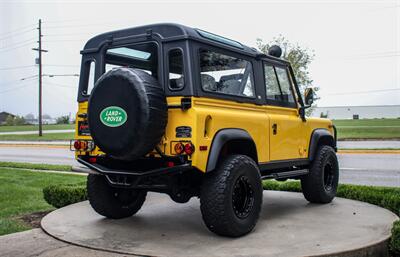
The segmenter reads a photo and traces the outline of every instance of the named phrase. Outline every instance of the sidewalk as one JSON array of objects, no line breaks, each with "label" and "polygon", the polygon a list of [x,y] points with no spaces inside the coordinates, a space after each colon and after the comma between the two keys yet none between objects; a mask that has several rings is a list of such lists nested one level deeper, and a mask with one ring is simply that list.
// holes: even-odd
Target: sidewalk
[{"label": "sidewalk", "polygon": [[339,141],[337,142],[339,150],[340,149],[400,149],[400,140],[366,140],[364,141]]},{"label": "sidewalk", "polygon": [[70,143],[69,141],[0,141],[0,146],[2,145],[6,145],[19,146],[17,145],[24,146],[50,146],[48,145],[57,146],[64,146],[69,147]]},{"label": "sidewalk", "polygon": [[119,254],[104,251],[94,250],[65,243],[56,239],[46,234],[42,229],[38,228],[27,231],[0,236],[0,256],[7,257],[24,257],[29,256],[52,257],[58,256],[73,257],[81,256],[92,257],[114,257],[131,256],[133,255]]}]

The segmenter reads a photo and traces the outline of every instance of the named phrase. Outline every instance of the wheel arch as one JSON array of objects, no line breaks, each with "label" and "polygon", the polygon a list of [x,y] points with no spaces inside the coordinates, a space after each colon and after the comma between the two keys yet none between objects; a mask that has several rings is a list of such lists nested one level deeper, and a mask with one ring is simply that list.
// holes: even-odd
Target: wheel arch
[{"label": "wheel arch", "polygon": [[256,145],[254,141],[248,132],[242,129],[235,129],[223,129],[218,131],[215,135],[212,142],[207,161],[206,172],[209,172],[215,169],[219,160],[220,156],[224,154],[242,154],[251,157],[258,164],[258,158]]},{"label": "wheel arch", "polygon": [[332,147],[336,150],[336,140],[334,136],[326,129],[315,129],[312,133],[309,148],[309,153],[308,157],[310,161],[314,161],[313,160],[318,149],[321,145],[328,145]]}]

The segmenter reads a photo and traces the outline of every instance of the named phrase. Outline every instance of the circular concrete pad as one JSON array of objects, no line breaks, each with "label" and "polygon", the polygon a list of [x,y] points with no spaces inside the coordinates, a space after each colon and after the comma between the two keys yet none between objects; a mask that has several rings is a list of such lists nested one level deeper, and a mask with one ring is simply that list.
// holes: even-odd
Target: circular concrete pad
[{"label": "circular concrete pad", "polygon": [[165,195],[150,193],[142,209],[133,217],[120,220],[114,220],[106,219],[94,212],[87,201],[71,205],[57,210],[47,215],[42,221],[42,227],[45,231],[58,239],[78,245],[99,249],[131,254],[157,256],[315,256],[327,254],[337,256],[366,256],[371,253],[376,254],[380,251],[385,251],[386,241],[389,237],[392,224],[398,217],[394,214],[382,208],[361,202],[337,198],[332,203],[325,205],[310,204],[298,193],[264,191],[263,208],[257,225],[254,231],[246,236],[236,239],[220,237],[208,231],[202,221],[198,199],[193,198],[186,204],[176,204]]}]

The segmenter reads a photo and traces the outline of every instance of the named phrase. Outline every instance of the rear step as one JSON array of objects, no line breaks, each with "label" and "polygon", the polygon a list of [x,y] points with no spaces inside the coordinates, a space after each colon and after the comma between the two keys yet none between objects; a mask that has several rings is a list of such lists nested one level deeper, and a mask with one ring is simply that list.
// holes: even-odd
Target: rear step
[{"label": "rear step", "polygon": [[302,170],[297,170],[281,172],[273,173],[262,176],[262,179],[277,179],[290,178],[305,175],[309,173],[309,170],[307,169],[300,169]]}]

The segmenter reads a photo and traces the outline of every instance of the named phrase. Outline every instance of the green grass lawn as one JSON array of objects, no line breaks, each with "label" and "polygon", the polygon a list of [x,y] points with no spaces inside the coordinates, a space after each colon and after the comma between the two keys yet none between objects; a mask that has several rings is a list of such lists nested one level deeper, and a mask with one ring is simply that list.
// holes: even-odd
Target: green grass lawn
[{"label": "green grass lawn", "polygon": [[338,131],[338,139],[381,139],[400,138],[400,119],[362,119],[360,120],[333,120],[333,122],[336,126]]},{"label": "green grass lawn", "polygon": [[42,189],[46,186],[52,184],[69,184],[82,183],[86,180],[85,176],[78,175],[62,174],[36,172],[4,168],[0,168],[0,235],[2,235],[30,229],[32,228],[18,218],[24,215],[35,212],[44,211],[48,211],[54,209],[53,207],[46,203],[43,197]]},{"label": "green grass lawn", "polygon": [[[5,132],[24,131],[33,131],[38,130],[38,125],[29,125],[11,126],[7,126],[3,125],[1,126],[0,127],[0,132]],[[75,124],[56,124],[52,125],[43,125],[43,130],[57,130],[74,129]]]},{"label": "green grass lawn", "polygon": [[0,167],[14,168],[25,169],[44,170],[61,171],[71,171],[72,166],[70,165],[47,164],[26,163],[18,162],[6,162],[0,161]]},{"label": "green grass lawn", "polygon": [[40,137],[36,134],[24,135],[0,135],[0,141],[51,141],[58,141],[67,140],[67,141],[74,138],[74,134],[73,132],[67,133],[51,133],[47,134],[44,132],[42,137]]}]

